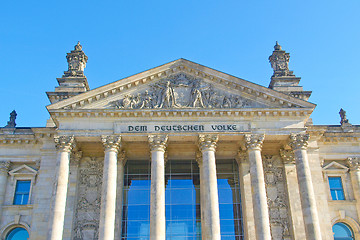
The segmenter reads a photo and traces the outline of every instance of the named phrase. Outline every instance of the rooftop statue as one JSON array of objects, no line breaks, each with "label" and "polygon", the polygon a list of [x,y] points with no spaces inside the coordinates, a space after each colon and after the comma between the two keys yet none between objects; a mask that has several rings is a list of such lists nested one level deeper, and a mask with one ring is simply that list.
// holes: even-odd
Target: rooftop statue
[{"label": "rooftop statue", "polygon": [[347,119],[346,115],[346,111],[341,108],[339,112],[341,118],[341,122],[340,120],[341,125],[348,123],[349,120]]},{"label": "rooftop statue", "polygon": [[8,121],[6,126],[4,127],[7,128],[15,128],[16,124],[15,122],[17,114],[15,110],[13,110],[10,114],[10,120]]}]

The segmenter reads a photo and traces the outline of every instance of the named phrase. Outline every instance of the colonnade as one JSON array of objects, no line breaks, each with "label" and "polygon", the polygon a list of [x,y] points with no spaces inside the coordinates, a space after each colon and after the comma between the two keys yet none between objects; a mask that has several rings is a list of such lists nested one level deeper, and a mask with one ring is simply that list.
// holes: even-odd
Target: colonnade
[{"label": "colonnade", "polygon": [[[202,234],[202,240],[221,240],[220,227],[219,207],[215,152],[218,139],[218,135],[208,134],[201,134],[198,138],[199,153],[197,155],[197,161],[199,165],[200,177],[200,195]],[[118,153],[121,148],[121,136],[101,136],[105,151],[101,203],[99,235],[100,240],[113,240],[115,229],[116,197],[123,198],[123,191],[117,187],[117,172],[124,173],[124,158],[118,159]],[[264,135],[254,134],[245,134],[245,141],[246,157],[250,167],[250,174],[256,237],[257,240],[271,240],[270,222],[261,152],[264,139]],[[165,201],[165,154],[168,140],[167,135],[149,135],[148,140],[151,153],[151,192],[150,215],[150,240],[165,240],[166,236]],[[307,239],[321,240],[320,226],[309,164],[306,150],[309,137],[307,134],[291,134],[289,144],[293,149],[295,156],[296,166],[306,233]],[[55,139],[58,148],[57,159],[57,180],[55,188],[54,205],[51,216],[48,234],[48,240],[62,240],[69,173],[70,152],[74,146],[74,136],[62,136]]]}]

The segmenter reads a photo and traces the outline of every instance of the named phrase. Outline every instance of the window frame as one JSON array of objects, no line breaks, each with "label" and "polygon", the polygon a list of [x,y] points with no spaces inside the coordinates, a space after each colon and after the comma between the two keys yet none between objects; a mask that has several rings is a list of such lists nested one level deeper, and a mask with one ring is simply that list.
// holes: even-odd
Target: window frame
[{"label": "window frame", "polygon": [[[324,182],[325,180],[328,196],[328,200],[331,201],[346,201],[350,200],[350,196],[347,188],[346,187],[346,179],[349,169],[345,166],[337,162],[333,161],[324,167],[323,168],[323,172]],[[329,177],[340,177],[341,181],[344,198],[343,200],[333,200],[332,198],[330,185],[329,181]]]},{"label": "window frame", "polygon": [[[14,206],[22,206],[31,205],[32,203],[32,193],[33,187],[36,183],[36,179],[38,171],[24,164],[10,171],[9,174],[11,177],[11,182],[13,186],[12,191],[12,198],[11,205]],[[14,204],[17,184],[18,181],[30,181],[30,185],[29,194],[28,200],[26,204]]]}]

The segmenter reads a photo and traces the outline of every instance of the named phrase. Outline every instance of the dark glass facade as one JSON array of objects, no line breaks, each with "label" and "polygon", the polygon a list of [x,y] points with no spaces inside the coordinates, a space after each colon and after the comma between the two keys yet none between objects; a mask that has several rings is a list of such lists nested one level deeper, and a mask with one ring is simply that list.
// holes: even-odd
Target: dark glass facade
[{"label": "dark glass facade", "polygon": [[[165,175],[165,204],[166,226],[166,240],[197,240],[201,239],[200,184],[199,168],[196,162],[191,160],[186,160],[182,161],[176,160],[166,162]],[[149,239],[150,227],[150,181],[151,177],[150,172],[150,161],[128,161],[125,167],[124,182],[124,199],[123,212],[122,239],[137,240],[145,240]],[[233,160],[222,160],[217,162],[217,170],[221,236],[223,240],[238,240],[243,239],[243,233],[238,169],[236,162]]]}]

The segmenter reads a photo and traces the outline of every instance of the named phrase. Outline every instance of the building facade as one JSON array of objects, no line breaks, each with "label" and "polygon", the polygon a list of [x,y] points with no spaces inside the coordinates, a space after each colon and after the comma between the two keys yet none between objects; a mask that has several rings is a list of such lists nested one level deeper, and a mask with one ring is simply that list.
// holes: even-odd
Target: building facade
[{"label": "building facade", "polygon": [[316,105],[308,101],[311,94],[299,85],[300,79],[288,69],[289,56],[277,42],[269,60],[274,71],[269,87],[264,87],[184,59],[180,59],[95,89],[90,90],[84,71],[87,58],[79,42],[67,56],[68,70],[57,80],[59,84],[53,92],[46,92],[51,103],[47,107],[50,117],[45,128],[16,128],[16,111],[12,112],[8,124],[0,130],[0,239],[62,240],[95,239],[108,240],[119,239],[136,240],[191,240],[199,239],[208,240],[252,240],[288,239],[304,240],[360,239],[360,127],[349,123],[344,110],[340,111],[341,125],[313,125],[310,117]]}]

